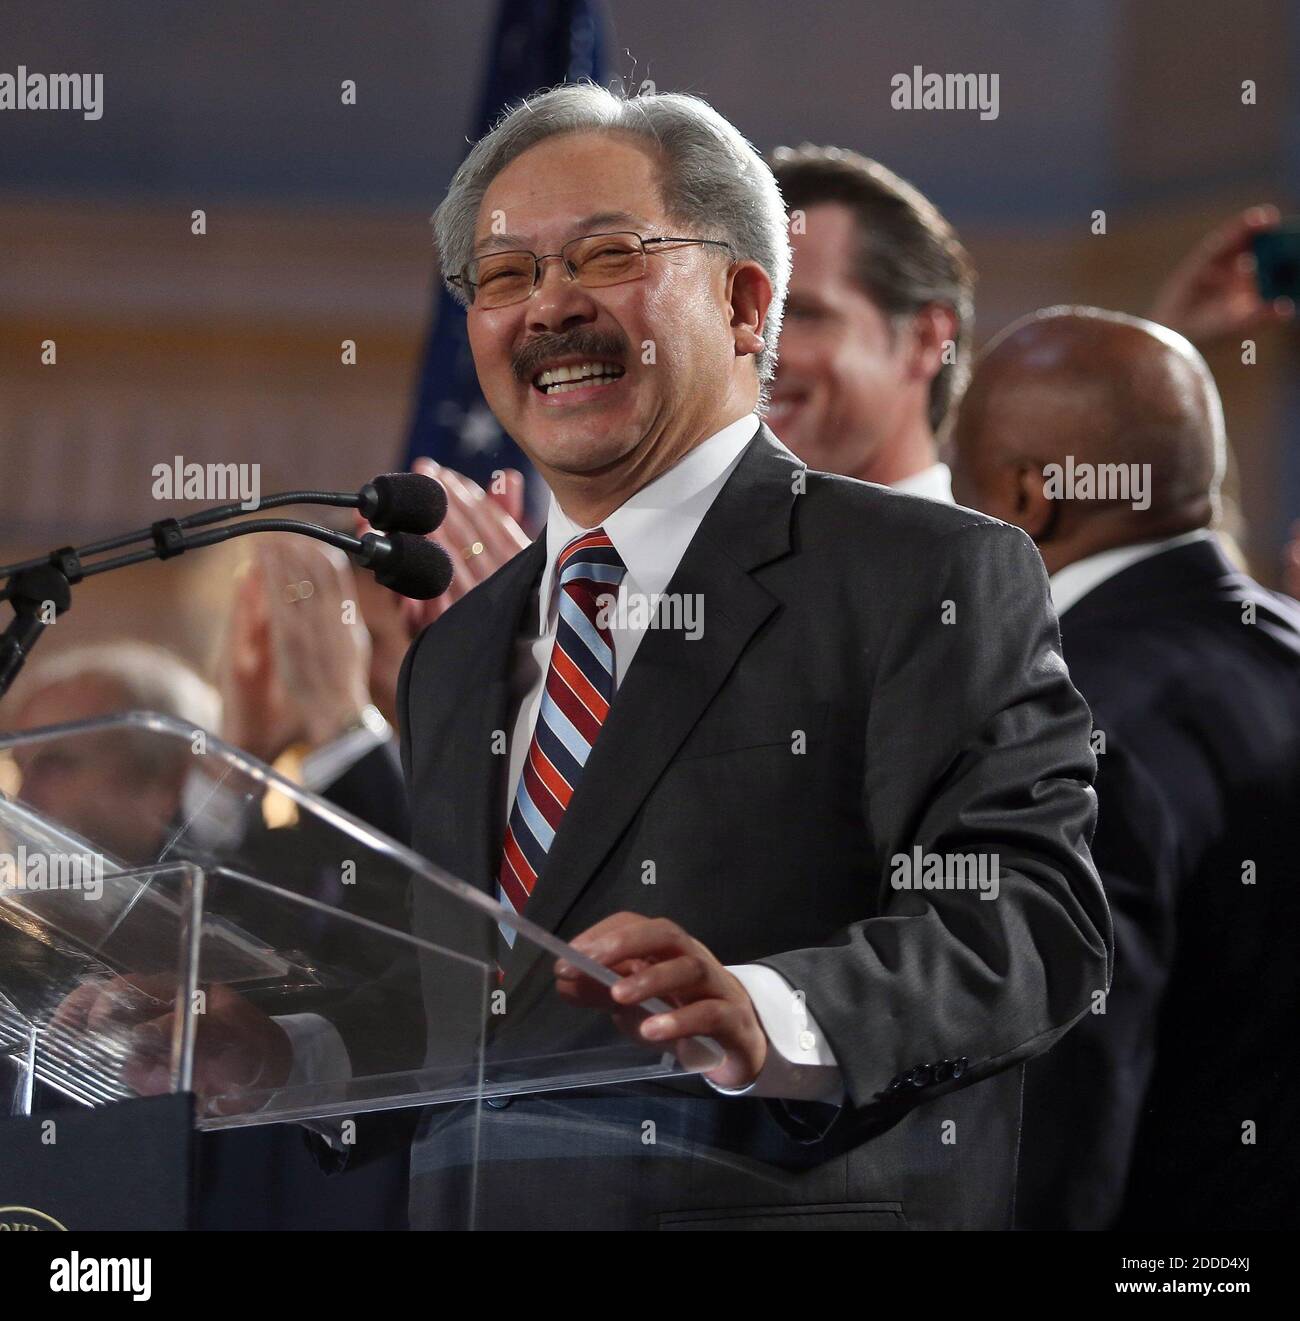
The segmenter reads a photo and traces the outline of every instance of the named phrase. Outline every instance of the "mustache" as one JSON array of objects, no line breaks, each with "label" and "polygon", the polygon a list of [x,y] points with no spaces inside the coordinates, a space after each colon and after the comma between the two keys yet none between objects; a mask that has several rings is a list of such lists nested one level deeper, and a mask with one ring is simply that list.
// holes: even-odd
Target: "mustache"
[{"label": "mustache", "polygon": [[539,335],[525,343],[512,357],[511,364],[513,373],[522,384],[531,384],[534,377],[547,361],[562,355],[579,355],[590,358],[616,361],[625,365],[628,346],[627,338],[620,334],[588,328],[579,328],[572,331],[558,334],[547,333]]}]

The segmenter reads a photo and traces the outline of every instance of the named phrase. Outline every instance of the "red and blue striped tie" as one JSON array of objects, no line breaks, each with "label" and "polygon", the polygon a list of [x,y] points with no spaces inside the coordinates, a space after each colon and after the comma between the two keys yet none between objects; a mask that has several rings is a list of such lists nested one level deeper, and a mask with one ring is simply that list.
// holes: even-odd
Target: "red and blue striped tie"
[{"label": "red and blue striped tie", "polygon": [[[602,607],[611,605],[627,569],[603,529],[598,528],[572,539],[558,556],[559,612],[556,635],[540,707],[510,815],[498,877],[498,901],[521,914],[542,872],[550,848],[608,712],[615,688],[615,663],[611,634],[601,619]],[[503,923],[500,928],[507,944],[513,945],[515,932]]]}]

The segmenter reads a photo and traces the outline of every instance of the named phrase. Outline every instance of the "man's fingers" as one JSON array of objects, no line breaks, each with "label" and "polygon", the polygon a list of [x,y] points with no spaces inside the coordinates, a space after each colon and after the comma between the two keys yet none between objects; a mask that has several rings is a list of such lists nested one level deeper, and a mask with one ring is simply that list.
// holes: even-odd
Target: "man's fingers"
[{"label": "man's fingers", "polygon": [[1249,208],[1242,214],[1241,219],[1242,224],[1248,233],[1274,228],[1280,223],[1281,215],[1279,208],[1269,202]]},{"label": "man's fingers", "polygon": [[436,476],[448,493],[449,514],[453,511],[466,521],[476,540],[481,541],[490,557],[490,572],[529,544],[529,539],[512,515],[497,498],[490,496],[476,483],[450,468],[438,467]]},{"label": "man's fingers", "polygon": [[[612,988],[565,960],[558,960],[555,966],[556,988],[561,997],[571,1005],[602,1010],[612,1013],[616,1020],[625,1016],[628,1023],[634,1023],[641,1015],[634,1010],[620,1008],[620,1003],[611,996]],[[624,978],[633,976],[654,965],[648,960],[630,959],[614,965],[609,970]]]},{"label": "man's fingers", "polygon": [[90,1035],[115,1036],[125,1031],[134,1029],[166,1009],[166,1003],[151,1000],[133,993],[123,993],[119,991],[105,991],[95,1001],[86,1016],[83,1029]]},{"label": "man's fingers", "polygon": [[1243,211],[1206,237],[1197,254],[1200,261],[1207,263],[1231,257],[1246,250],[1254,234],[1274,227],[1281,218],[1277,208],[1271,205],[1260,205]]},{"label": "man's fingers", "polygon": [[612,1010],[619,1007],[610,999],[610,989],[590,976],[580,973],[575,975],[565,976],[557,976],[556,989],[561,998],[571,1005],[587,1008]]},{"label": "man's fingers", "polygon": [[462,565],[475,586],[485,575],[478,566],[479,556],[471,553],[473,546],[482,540],[478,532],[455,502],[449,502],[447,515],[439,532],[454,564]]},{"label": "man's fingers", "polygon": [[557,993],[566,1004],[575,1007],[605,1012],[609,1014],[617,1029],[632,1040],[641,1041],[640,1026],[645,1016],[644,1011],[633,1007],[622,1007],[610,999],[609,988],[585,975],[580,975],[570,979],[558,979],[556,985]]},{"label": "man's fingers", "polygon": [[357,598],[356,581],[346,557],[339,549],[306,542],[299,546],[282,545],[278,548],[279,596],[274,614],[278,654],[291,695],[300,703],[318,700],[321,684],[330,690],[348,684],[352,666],[369,663],[369,635],[361,618],[345,624],[343,612],[344,601]]},{"label": "man's fingers", "polygon": [[[620,977],[630,976],[654,965],[653,960],[641,959],[629,959],[617,963],[603,966]],[[557,978],[576,979],[590,975],[575,964],[565,959],[559,959],[554,966]]]},{"label": "man's fingers", "polygon": [[311,605],[317,612],[328,610],[337,618],[343,600],[353,595],[354,575],[347,555],[339,548],[296,537],[292,555],[293,582],[300,583],[305,580],[312,584],[312,590],[305,603]]},{"label": "man's fingers", "polygon": [[529,544],[528,538],[518,526],[516,521],[496,500],[489,498],[482,488],[453,470],[444,468],[439,475],[458,509],[469,522],[496,560],[492,570]]},{"label": "man's fingers", "polygon": [[449,539],[455,543],[455,554],[468,568],[475,584],[492,575],[505,561],[516,553],[516,548],[505,540],[499,527],[462,503],[454,503],[449,506],[448,516],[444,523]]},{"label": "man's fingers", "polygon": [[673,1009],[669,1012],[651,1015],[640,1024],[640,1032],[643,1039],[656,1043],[674,1041],[684,1037],[703,1035],[714,1037],[725,1050],[738,1049],[741,1044],[739,1039],[743,1018],[741,1007],[733,1002],[719,998],[704,998]]},{"label": "man's fingers", "polygon": [[449,555],[453,564],[453,583],[437,604],[428,606],[421,616],[421,623],[425,625],[529,544],[530,540],[511,512],[513,507],[522,511],[522,474],[508,470],[505,503],[488,495],[480,486],[462,474],[426,458],[418,458],[411,469],[440,482],[447,494],[448,508],[441,526],[431,536]]},{"label": "man's fingers", "polygon": [[526,489],[524,474],[514,469],[508,469],[503,472],[503,489],[499,491],[488,491],[489,498],[497,503],[519,529],[526,545],[527,538],[522,529]]},{"label": "man's fingers", "polygon": [[171,1069],[164,1064],[154,1061],[128,1059],[122,1069],[122,1081],[138,1096],[156,1096],[168,1094],[171,1090]]},{"label": "man's fingers", "polygon": [[448,590],[440,597],[428,602],[418,603],[422,609],[436,601],[445,601],[448,605],[460,599],[478,583],[471,572],[464,551],[464,546],[460,544],[449,534],[445,525],[429,537],[445,550],[453,564],[453,578]]},{"label": "man's fingers", "polygon": [[339,549],[287,534],[271,538],[279,577],[276,587],[278,604],[295,607],[306,606],[315,611],[321,611],[346,598],[351,580],[351,573],[346,555]]},{"label": "man's fingers", "polygon": [[84,983],[66,997],[58,1007],[50,1020],[50,1031],[76,1033],[84,1031],[90,1014],[104,990],[106,984],[99,980]]},{"label": "man's fingers", "polygon": [[633,1005],[652,997],[683,996],[711,986],[713,970],[708,962],[695,954],[685,954],[665,961],[648,965],[611,988],[612,998],[619,1003]]},{"label": "man's fingers", "polygon": [[629,958],[652,958],[659,961],[673,955],[692,952],[694,943],[691,937],[674,923],[666,919],[637,918],[617,926],[611,926],[603,931],[595,928],[570,942],[573,946],[596,961],[609,966]]},{"label": "man's fingers", "polygon": [[[635,913],[623,911],[608,916],[585,930],[568,942],[574,950],[624,976],[634,974],[653,965],[654,960],[645,956],[644,952],[619,953],[610,942],[616,941],[621,933],[640,926],[655,926],[657,921]],[[562,958],[555,963],[555,973],[560,979],[575,979],[588,977],[574,964]],[[677,931],[675,924],[668,923],[669,927]]]},{"label": "man's fingers", "polygon": [[234,598],[227,626],[224,660],[231,677],[247,681],[264,668],[268,642],[268,617],[264,571],[256,553],[236,580]]},{"label": "man's fingers", "polygon": [[122,1080],[139,1095],[158,1095],[171,1090],[171,1048],[177,1020],[174,1013],[167,1013],[133,1027],[127,1043],[130,1052],[122,1065]]}]

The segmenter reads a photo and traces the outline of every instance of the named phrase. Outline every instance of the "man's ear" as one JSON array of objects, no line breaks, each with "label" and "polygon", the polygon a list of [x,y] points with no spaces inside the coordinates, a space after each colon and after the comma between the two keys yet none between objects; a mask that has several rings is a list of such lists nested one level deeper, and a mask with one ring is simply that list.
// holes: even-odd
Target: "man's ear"
[{"label": "man's ear", "polygon": [[730,308],[730,323],[733,333],[736,355],[740,357],[757,355],[764,349],[763,328],[773,292],[771,281],[767,273],[757,262],[742,261],[734,264],[728,272],[726,294]]},{"label": "man's ear", "polygon": [[943,366],[945,351],[949,351],[949,358],[954,353],[957,330],[957,318],[954,309],[944,304],[932,303],[924,306],[915,313],[911,325],[911,340],[908,367],[914,377],[927,383],[933,380]]},{"label": "man's ear", "polygon": [[1015,513],[1014,522],[1020,527],[1039,545],[1049,540],[1055,531],[1058,512],[1057,503],[1046,493],[1043,466],[1030,460],[1020,460],[1013,467],[1015,487],[1013,497]]}]

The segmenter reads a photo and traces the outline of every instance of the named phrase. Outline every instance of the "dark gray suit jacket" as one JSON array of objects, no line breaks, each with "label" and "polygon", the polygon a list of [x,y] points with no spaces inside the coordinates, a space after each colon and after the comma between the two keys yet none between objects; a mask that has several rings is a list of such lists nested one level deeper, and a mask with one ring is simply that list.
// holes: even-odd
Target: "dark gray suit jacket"
[{"label": "dark gray suit jacket", "polygon": [[[477,1223],[487,1226],[661,1226],[1007,1227],[1012,1215],[1023,1061],[1055,1042],[1109,981],[1110,919],[1087,849],[1095,812],[1089,712],[1067,676],[1039,555],[1023,533],[971,512],[810,471],[761,426],[688,548],[669,590],[702,596],[703,638],[651,629],[619,689],[527,911],[530,919],[567,938],[620,909],[673,918],[725,963],[768,963],[805,995],[841,1066],[848,1099],[839,1107],[718,1096],[701,1083],[610,1094],[553,1093],[467,1116],[434,1109],[424,1121],[413,1164],[412,1225],[463,1224],[465,1187],[455,1177],[478,1127]],[[505,759],[493,750],[493,731],[507,730],[510,674],[545,562],[544,536],[425,630],[408,655],[399,690],[415,849],[491,892],[504,836]],[[564,1006],[553,990],[551,962],[518,944],[505,969],[510,1012],[497,1034],[563,1050],[589,1041],[597,1014]],[[1001,895],[991,902],[968,890],[893,890],[890,860],[917,845],[937,854],[998,853]],[[439,917],[416,906],[415,932],[437,938]],[[642,884],[644,859],[656,861],[657,884]]]}]

